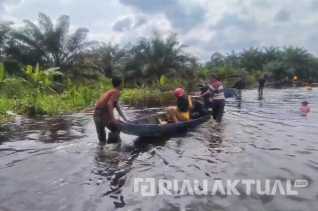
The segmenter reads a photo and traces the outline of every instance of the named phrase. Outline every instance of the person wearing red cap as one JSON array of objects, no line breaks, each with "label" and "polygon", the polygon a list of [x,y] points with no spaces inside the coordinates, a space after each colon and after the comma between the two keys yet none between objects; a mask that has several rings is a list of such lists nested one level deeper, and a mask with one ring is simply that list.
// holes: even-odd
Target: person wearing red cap
[{"label": "person wearing red cap", "polygon": [[192,107],[192,103],[191,96],[187,96],[184,89],[182,88],[177,88],[174,93],[177,100],[177,105],[175,106],[171,106],[167,108],[168,116],[169,114],[169,119],[174,122],[183,121],[189,121],[191,118],[190,112],[193,106]]}]

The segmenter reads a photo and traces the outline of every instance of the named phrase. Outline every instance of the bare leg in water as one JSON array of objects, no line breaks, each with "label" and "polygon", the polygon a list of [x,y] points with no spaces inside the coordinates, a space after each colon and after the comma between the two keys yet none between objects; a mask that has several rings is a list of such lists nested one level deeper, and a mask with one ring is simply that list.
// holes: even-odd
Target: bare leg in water
[{"label": "bare leg in water", "polygon": [[258,91],[259,95],[259,99],[262,99],[263,97],[263,87],[259,87]]}]

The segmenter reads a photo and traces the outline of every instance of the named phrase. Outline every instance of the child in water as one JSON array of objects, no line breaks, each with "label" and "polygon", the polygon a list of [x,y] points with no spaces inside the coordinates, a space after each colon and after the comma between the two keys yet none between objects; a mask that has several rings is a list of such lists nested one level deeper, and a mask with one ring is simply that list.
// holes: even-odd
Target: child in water
[{"label": "child in water", "polygon": [[303,116],[307,116],[307,115],[311,110],[311,109],[308,102],[307,101],[303,101],[305,102],[302,102],[300,109],[300,111],[302,115]]}]

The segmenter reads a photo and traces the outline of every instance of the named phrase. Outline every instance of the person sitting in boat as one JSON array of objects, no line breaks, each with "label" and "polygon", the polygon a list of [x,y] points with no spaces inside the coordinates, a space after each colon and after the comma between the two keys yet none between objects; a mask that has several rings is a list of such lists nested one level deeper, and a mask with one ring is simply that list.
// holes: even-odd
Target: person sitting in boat
[{"label": "person sitting in boat", "polygon": [[168,116],[169,116],[169,120],[173,122],[185,121],[189,121],[191,118],[191,111],[193,106],[191,96],[187,96],[184,89],[182,88],[177,88],[174,93],[177,100],[177,105],[175,106],[171,106],[167,108]]},{"label": "person sitting in boat", "polygon": [[115,119],[113,110],[116,109],[121,117],[126,121],[128,121],[121,109],[118,102],[119,100],[121,88],[121,80],[113,77],[112,81],[113,89],[110,90],[103,94],[97,102],[95,107],[94,116],[94,120],[98,137],[100,144],[106,144],[106,137],[105,126],[111,131],[108,138],[108,142],[114,142],[118,140],[119,136],[119,132],[118,121],[120,120]]}]

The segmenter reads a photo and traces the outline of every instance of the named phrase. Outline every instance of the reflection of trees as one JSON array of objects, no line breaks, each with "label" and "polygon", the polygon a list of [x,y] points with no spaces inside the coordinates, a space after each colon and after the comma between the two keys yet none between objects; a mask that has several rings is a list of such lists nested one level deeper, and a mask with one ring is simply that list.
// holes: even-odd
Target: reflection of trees
[{"label": "reflection of trees", "polygon": [[[1,138],[1,141],[18,140],[34,139],[27,136],[29,135],[33,135],[33,134],[37,136],[36,141],[38,140],[45,143],[51,143],[69,141],[75,140],[83,137],[84,135],[85,129],[83,128],[81,123],[70,118],[56,118],[54,119],[23,119],[19,125],[15,124],[9,125],[5,130],[3,135],[4,139]],[[0,133],[1,136],[1,130]]]}]

